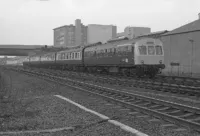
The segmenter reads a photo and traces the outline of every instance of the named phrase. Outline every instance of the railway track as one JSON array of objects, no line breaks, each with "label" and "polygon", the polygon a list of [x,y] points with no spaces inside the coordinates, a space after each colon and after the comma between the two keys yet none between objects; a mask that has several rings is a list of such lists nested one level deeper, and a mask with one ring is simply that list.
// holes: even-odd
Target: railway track
[{"label": "railway track", "polygon": [[169,126],[174,128],[174,130],[178,130],[183,128],[193,130],[200,132],[200,108],[193,107],[180,104],[162,100],[136,94],[126,92],[114,89],[101,86],[81,81],[74,80],[70,78],[57,76],[51,74],[22,70],[22,72],[36,76],[41,77],[54,82],[58,82],[64,85],[65,85],[84,91],[105,99],[116,104],[118,104],[122,105],[127,108],[133,110],[132,114],[137,116],[141,113],[148,117],[154,117],[153,121],[154,120],[156,119],[161,121],[165,120],[165,126]]},{"label": "railway track", "polygon": [[[165,92],[176,94],[183,96],[194,96],[198,98],[200,97],[200,87],[196,86],[189,85],[183,84],[179,84],[182,82],[178,81],[177,85],[176,82],[170,81],[167,80],[162,77],[162,79],[159,78],[153,79],[136,79],[120,77],[116,77],[107,75],[106,76],[93,74],[72,72],[54,71],[50,70],[52,71],[44,71],[50,74],[53,74],[57,76],[67,77],[69,76],[74,79],[91,81],[96,82],[110,84],[117,84],[126,87],[133,87],[140,88],[149,89],[160,92]],[[191,80],[192,79],[188,80],[191,81]]]}]

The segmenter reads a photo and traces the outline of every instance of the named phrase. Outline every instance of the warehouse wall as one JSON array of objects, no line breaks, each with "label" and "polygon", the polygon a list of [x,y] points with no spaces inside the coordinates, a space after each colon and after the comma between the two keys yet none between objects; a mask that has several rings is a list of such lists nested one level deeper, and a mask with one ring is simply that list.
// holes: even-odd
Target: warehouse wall
[{"label": "warehouse wall", "polygon": [[[195,31],[197,32],[194,32],[178,34],[163,36],[161,38],[162,42],[163,40],[165,55],[165,62],[166,68],[164,72],[168,73],[179,74],[185,74],[183,75],[191,74],[191,72],[196,74],[200,74],[200,31]],[[178,63],[181,65],[179,66],[171,66],[170,63],[172,62]],[[191,38],[194,42],[193,43],[193,57],[192,54],[192,43],[190,40]],[[192,61],[193,59],[193,63],[192,65]]]}]

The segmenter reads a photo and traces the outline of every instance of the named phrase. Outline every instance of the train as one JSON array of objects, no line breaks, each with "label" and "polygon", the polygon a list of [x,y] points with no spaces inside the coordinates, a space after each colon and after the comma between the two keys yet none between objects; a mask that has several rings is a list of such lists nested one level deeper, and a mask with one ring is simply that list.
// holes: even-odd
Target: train
[{"label": "train", "polygon": [[117,73],[120,73],[127,76],[131,76],[144,77],[144,76],[153,77],[159,73],[165,68],[164,61],[164,56],[163,43],[158,39],[151,38],[145,37],[130,39],[125,37],[121,38],[115,39],[110,40],[105,43],[97,42],[99,43],[90,44],[86,46],[78,46],[55,52],[52,52],[40,55],[29,56],[27,60],[23,62],[23,66],[43,68],[60,69],[65,70],[80,71],[84,72],[86,71],[91,73],[94,72]]}]

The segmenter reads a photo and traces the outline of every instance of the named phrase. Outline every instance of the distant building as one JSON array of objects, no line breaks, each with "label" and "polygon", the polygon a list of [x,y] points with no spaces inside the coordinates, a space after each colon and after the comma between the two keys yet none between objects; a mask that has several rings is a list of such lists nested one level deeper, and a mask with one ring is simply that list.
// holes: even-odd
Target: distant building
[{"label": "distant building", "polygon": [[72,25],[67,25],[63,26],[53,29],[54,31],[54,46],[63,46],[61,47],[75,46],[85,44],[87,44],[87,26],[85,26],[82,24],[80,19],[77,19],[75,22],[75,26],[71,24]]},{"label": "distant building", "polygon": [[112,25],[104,25],[90,24],[89,26],[88,24],[87,36],[87,40],[88,44],[99,42],[107,42],[105,41],[109,40],[113,38],[116,38],[117,32],[117,27]]},{"label": "distant building", "polygon": [[151,33],[151,29],[147,27],[126,27],[124,30],[124,36],[130,38],[131,39],[142,35]]},{"label": "distant building", "polygon": [[80,19],[76,19],[78,20],[75,20],[75,37],[76,45],[83,45],[87,44],[87,26],[85,26],[82,24]]},{"label": "distant building", "polygon": [[[69,26],[65,25],[66,26],[62,26],[54,29],[54,46],[68,46],[66,45],[70,42],[67,41],[67,36],[70,34],[68,33],[67,32]],[[71,27],[73,27],[72,25]]]}]

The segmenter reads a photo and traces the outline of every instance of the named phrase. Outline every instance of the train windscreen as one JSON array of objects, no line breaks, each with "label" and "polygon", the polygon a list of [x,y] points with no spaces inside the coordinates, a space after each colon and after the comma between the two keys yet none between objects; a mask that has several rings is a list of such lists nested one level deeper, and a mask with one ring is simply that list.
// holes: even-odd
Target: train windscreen
[{"label": "train windscreen", "polygon": [[163,54],[162,51],[162,47],[158,45],[154,47],[156,48],[156,55],[162,55]]},{"label": "train windscreen", "polygon": [[155,50],[154,46],[148,46],[148,55],[154,55],[155,54]]}]

